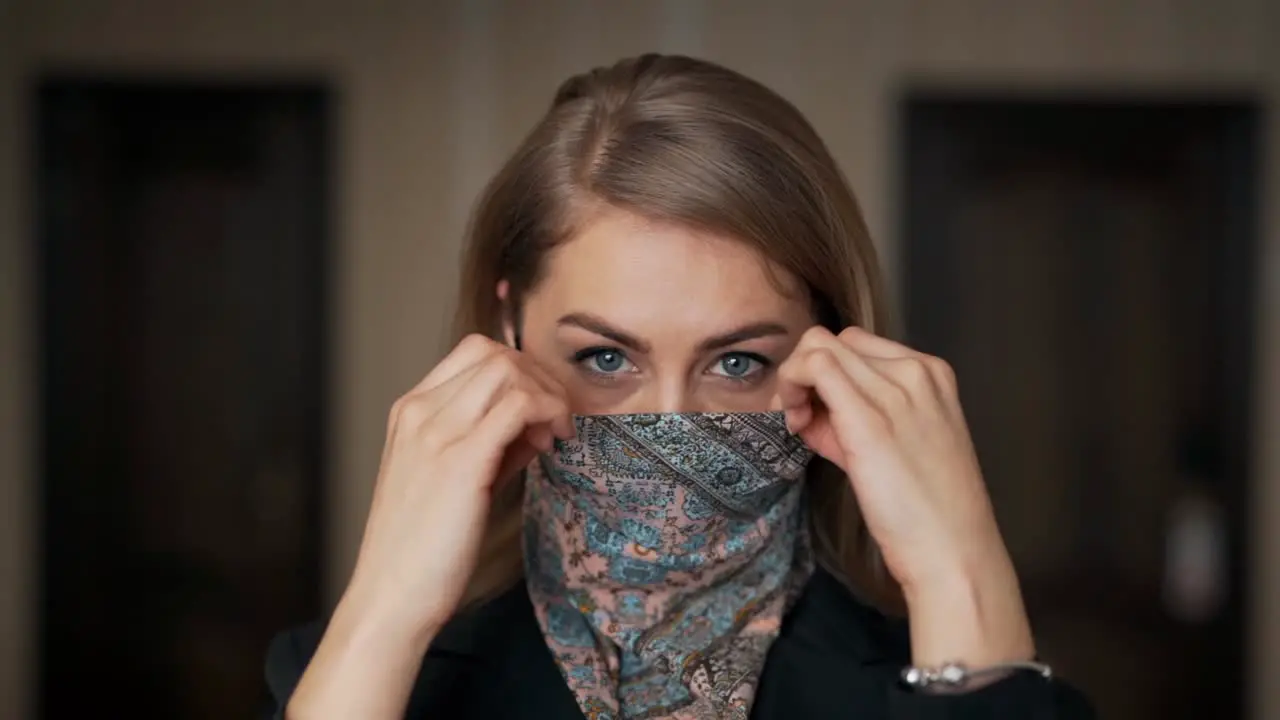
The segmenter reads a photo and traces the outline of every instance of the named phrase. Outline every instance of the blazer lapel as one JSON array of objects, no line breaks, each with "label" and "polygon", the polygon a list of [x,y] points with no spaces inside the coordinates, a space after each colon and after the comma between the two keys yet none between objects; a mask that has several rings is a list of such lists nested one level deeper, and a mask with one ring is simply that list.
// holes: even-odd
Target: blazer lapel
[{"label": "blazer lapel", "polygon": [[520,720],[583,720],[584,716],[574,696],[548,648],[531,606],[525,594],[525,611],[520,622],[514,627],[503,656],[505,662],[503,673],[518,707],[512,707],[510,717]]},{"label": "blazer lapel", "polygon": [[[860,708],[873,718],[897,669],[909,656],[909,643],[904,622],[891,620],[851,596],[841,584],[823,570],[818,570],[786,620],[767,660],[752,717],[759,719],[802,717],[843,717],[850,707]],[[522,581],[495,600],[460,615],[441,632],[428,653],[408,717],[477,717],[522,720],[583,720],[584,716],[546,645]]]},{"label": "blazer lapel", "polygon": [[784,621],[781,634],[770,650],[751,717],[755,720],[788,720],[801,717],[813,720],[850,717],[855,708],[859,717],[884,717],[888,714],[886,689],[892,687],[898,669],[909,654],[909,641],[905,623],[887,618],[851,595],[846,588],[824,570],[819,569],[811,579],[806,590]]},{"label": "blazer lapel", "polygon": [[516,720],[583,720],[584,716],[546,645],[523,581],[503,595],[450,623],[433,644],[428,657],[451,657],[470,666],[472,675],[480,674],[467,683],[473,692],[484,696],[475,698],[475,709],[484,708],[483,717],[498,717]]}]

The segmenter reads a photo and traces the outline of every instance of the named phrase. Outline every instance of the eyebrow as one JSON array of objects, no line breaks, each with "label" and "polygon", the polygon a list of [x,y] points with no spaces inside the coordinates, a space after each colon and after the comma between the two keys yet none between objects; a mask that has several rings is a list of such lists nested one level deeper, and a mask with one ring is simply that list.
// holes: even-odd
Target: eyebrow
[{"label": "eyebrow", "polygon": [[[571,313],[561,317],[557,322],[557,326],[571,326],[580,328],[609,339],[627,348],[643,353],[648,353],[651,348],[649,344],[627,332],[612,326],[602,318],[588,313]],[[722,348],[746,341],[764,337],[789,334],[787,328],[779,322],[758,322],[745,325],[729,332],[708,338],[699,343],[698,350],[704,352]]]}]

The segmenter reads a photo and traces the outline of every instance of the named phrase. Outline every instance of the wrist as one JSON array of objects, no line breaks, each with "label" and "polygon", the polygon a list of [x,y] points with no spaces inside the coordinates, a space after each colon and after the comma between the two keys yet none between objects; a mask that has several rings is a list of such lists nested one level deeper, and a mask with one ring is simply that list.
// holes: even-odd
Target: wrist
[{"label": "wrist", "polygon": [[339,602],[319,644],[288,703],[285,715],[289,719],[314,718],[384,718],[401,717],[423,657],[435,633],[429,626],[417,630],[392,616],[360,604],[349,594]]},{"label": "wrist", "polygon": [[375,594],[362,593],[352,586],[340,600],[331,618],[328,632],[342,637],[347,645],[362,652],[367,651],[384,657],[401,657],[416,660],[421,658],[447,620],[433,613],[423,614],[415,612],[410,608],[389,604]]},{"label": "wrist", "polygon": [[958,663],[972,669],[1008,662],[1031,660],[1035,655],[1034,643],[1018,583],[1011,564],[1007,560],[972,569],[958,568],[953,572],[935,576],[927,583],[904,586],[910,626],[913,664],[920,667],[938,667],[947,663]]}]

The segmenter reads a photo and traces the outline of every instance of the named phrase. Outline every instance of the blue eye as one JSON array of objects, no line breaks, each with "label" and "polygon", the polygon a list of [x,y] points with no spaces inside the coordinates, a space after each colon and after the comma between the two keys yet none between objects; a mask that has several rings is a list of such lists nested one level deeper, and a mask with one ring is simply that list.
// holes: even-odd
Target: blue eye
[{"label": "blue eye", "polygon": [[625,358],[620,353],[612,351],[602,351],[592,357],[594,368],[599,371],[609,373],[616,372],[622,368],[625,362]]},{"label": "blue eye", "polygon": [[600,375],[612,375],[630,372],[634,371],[634,366],[620,350],[609,348],[593,348],[578,352],[573,359],[587,371]]},{"label": "blue eye", "polygon": [[745,353],[727,353],[719,358],[715,365],[714,374],[733,379],[744,379],[756,374],[764,368],[765,362],[757,356]]}]

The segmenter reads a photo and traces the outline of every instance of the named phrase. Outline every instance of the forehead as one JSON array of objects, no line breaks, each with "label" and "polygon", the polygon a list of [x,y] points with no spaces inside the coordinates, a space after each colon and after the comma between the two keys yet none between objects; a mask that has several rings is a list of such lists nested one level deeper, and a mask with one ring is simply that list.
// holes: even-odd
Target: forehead
[{"label": "forehead", "polygon": [[738,240],[674,224],[650,221],[625,211],[607,209],[591,219],[577,234],[550,253],[542,281],[531,297],[550,304],[607,312],[614,322],[638,324],[665,319],[672,322],[694,314],[703,324],[721,319],[728,324],[746,316],[754,318],[767,315],[778,321],[808,316],[808,302],[798,279],[770,262],[749,246]]}]

